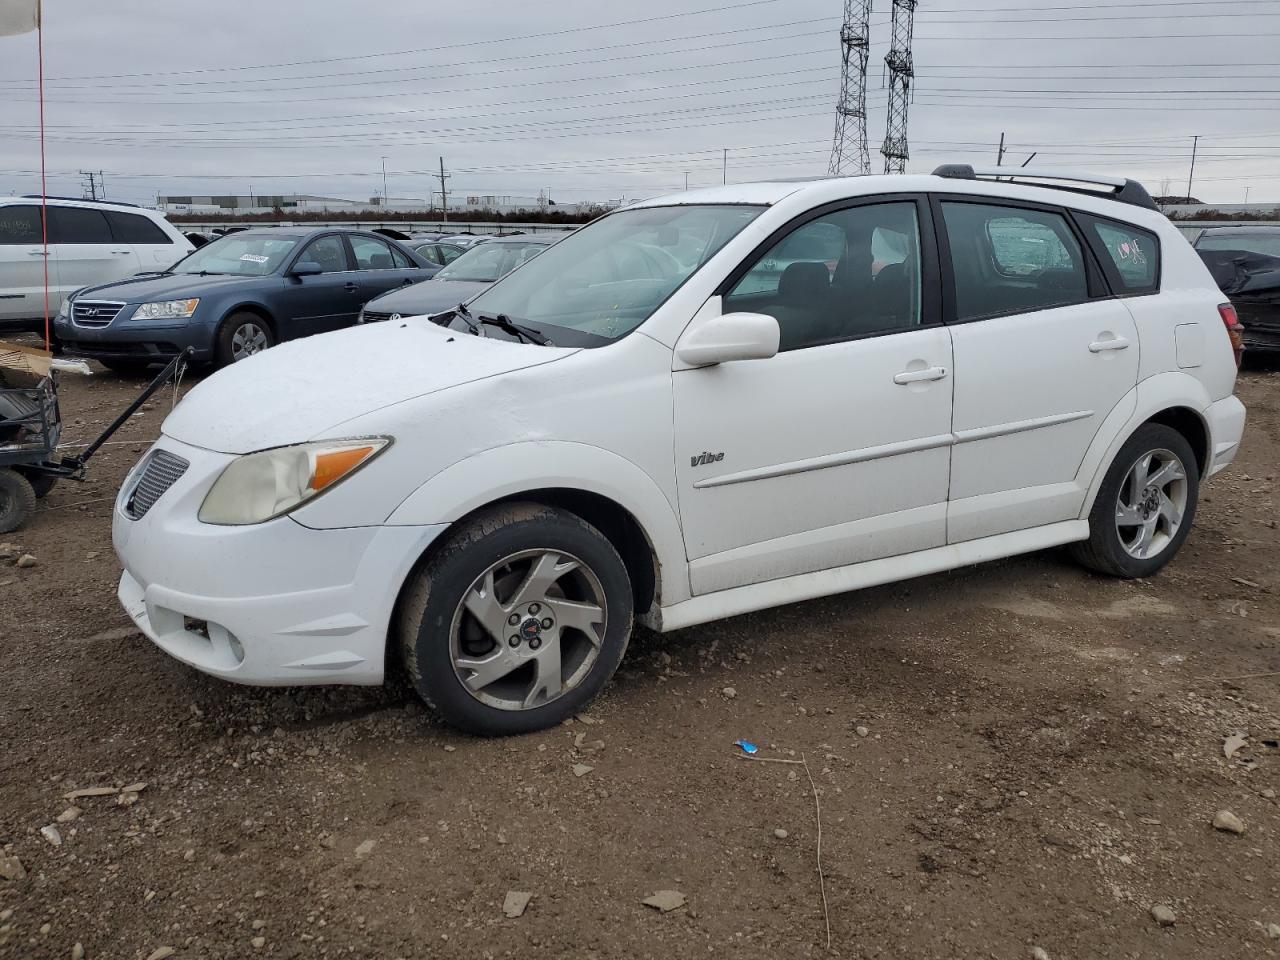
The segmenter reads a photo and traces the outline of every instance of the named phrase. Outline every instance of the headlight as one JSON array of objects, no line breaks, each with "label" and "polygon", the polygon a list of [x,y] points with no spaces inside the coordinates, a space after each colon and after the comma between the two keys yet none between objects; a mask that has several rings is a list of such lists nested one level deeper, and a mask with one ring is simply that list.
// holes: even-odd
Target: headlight
[{"label": "headlight", "polygon": [[357,315],[356,321],[357,325],[365,323],[365,315],[363,307],[359,311]]},{"label": "headlight", "polygon": [[133,315],[133,319],[140,320],[175,319],[191,317],[200,301],[196,298],[192,299],[145,303],[139,306]]},{"label": "headlight", "polygon": [[247,525],[261,523],[287,513],[332,487],[371,461],[392,442],[387,436],[344,440],[322,441],[272,449],[241,456],[226,467],[206,496],[198,515],[201,522],[222,525]]},{"label": "headlight", "polygon": [[66,319],[70,317],[71,301],[71,297],[66,297],[63,301],[57,315],[59,319]]}]

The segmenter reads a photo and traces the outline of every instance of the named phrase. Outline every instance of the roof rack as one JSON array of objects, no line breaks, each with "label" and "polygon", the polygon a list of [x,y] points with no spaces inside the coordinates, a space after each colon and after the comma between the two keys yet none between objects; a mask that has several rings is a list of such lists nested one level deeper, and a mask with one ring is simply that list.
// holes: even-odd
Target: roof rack
[{"label": "roof rack", "polygon": [[[986,179],[1016,181],[1032,181],[1028,185],[1066,190],[1087,195],[1099,196],[1158,212],[1159,208],[1147,191],[1140,183],[1130,179],[1063,169],[992,167],[977,167],[967,164],[945,164],[933,170],[933,175],[945,178],[973,180]],[[1068,184],[1086,184],[1093,188],[1076,187]]]},{"label": "roof rack", "polygon": [[80,203],[93,203],[127,207],[137,207],[140,205],[130,203],[100,199],[92,199],[80,197],[73,197],[46,195],[29,194],[22,196],[22,199],[38,199],[68,201]]}]

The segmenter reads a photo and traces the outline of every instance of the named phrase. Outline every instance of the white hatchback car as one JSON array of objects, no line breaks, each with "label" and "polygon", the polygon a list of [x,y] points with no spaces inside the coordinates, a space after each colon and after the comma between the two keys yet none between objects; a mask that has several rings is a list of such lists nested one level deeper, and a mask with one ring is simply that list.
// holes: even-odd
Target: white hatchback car
[{"label": "white hatchback car", "polygon": [[1234,394],[1233,315],[1198,256],[1135,182],[1054,172],[1039,186],[956,165],[931,176],[868,177],[728,186],[639,203],[594,221],[455,310],[292,342],[210,377],[181,402],[123,486],[114,515],[114,543],[125,568],[118,595],[138,626],[169,654],[218,677],[251,684],[376,683],[399,660],[423,698],[458,727],[492,735],[556,724],[592,699],[622,660],[635,619],[659,631],[1067,543],[1088,567],[1125,578],[1151,575],[1174,556],[1191,529],[1200,483],[1233,460],[1246,416]]},{"label": "white hatchback car", "polygon": [[[163,271],[195,249],[189,240],[158,212],[128,204],[51,197],[47,199],[49,318],[55,316],[68,295],[83,287],[121,280],[143,271]],[[41,201],[40,197],[0,197],[0,329],[38,329],[43,321],[45,275]]]}]

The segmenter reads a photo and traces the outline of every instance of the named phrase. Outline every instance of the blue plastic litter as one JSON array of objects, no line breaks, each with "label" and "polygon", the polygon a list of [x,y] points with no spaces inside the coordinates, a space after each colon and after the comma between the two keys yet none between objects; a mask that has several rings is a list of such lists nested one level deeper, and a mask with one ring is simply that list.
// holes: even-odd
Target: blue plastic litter
[{"label": "blue plastic litter", "polygon": [[745,754],[750,755],[755,755],[758,751],[758,746],[745,740],[735,740],[734,744],[742,749]]}]

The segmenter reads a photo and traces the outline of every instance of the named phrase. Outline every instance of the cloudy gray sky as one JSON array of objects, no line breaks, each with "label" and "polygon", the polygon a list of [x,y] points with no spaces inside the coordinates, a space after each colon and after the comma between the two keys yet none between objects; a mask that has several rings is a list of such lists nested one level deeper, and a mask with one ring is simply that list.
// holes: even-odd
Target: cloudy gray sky
[{"label": "cloudy gray sky", "polygon": [[[444,155],[451,193],[535,196],[544,188],[558,201],[648,196],[720,180],[725,147],[730,181],[824,173],[828,163],[839,77],[841,0],[658,0],[626,5],[574,0],[487,0],[483,3],[225,2],[46,0],[45,45],[49,192],[79,195],[79,170],[103,170],[110,198],[148,203],[159,193],[308,193],[365,199],[381,189],[384,157],[392,197],[427,197],[434,186],[428,175]],[[1153,189],[1185,193],[1192,135],[1201,135],[1194,194],[1218,202],[1280,199],[1280,7],[1278,0],[1035,0],[921,0],[916,17],[916,91],[910,114],[911,171],[926,171],[946,159],[993,162],[1001,131],[1007,132],[1008,162],[1078,167],[1139,177]],[[35,36],[0,38],[0,194],[36,192],[38,167]],[[890,0],[875,0],[868,87],[873,168],[884,133],[883,58],[888,49]]]}]

